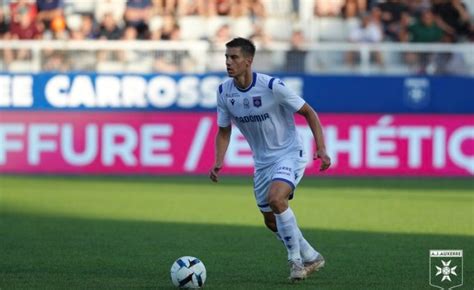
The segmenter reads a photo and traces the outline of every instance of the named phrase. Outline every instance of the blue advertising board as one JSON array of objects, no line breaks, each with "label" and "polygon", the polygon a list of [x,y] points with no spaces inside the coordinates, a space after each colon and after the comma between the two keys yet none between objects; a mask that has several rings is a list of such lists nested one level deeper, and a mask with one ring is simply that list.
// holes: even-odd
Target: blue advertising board
[{"label": "blue advertising board", "polygon": [[[84,73],[42,73],[38,74],[0,74],[0,110],[84,111],[214,111],[216,106],[216,90],[219,84],[227,78],[224,74],[176,75],[162,74],[106,74]],[[415,76],[393,77],[296,75],[278,74],[288,87],[292,88],[319,112],[342,113],[446,113],[457,114],[474,113],[474,77],[435,77]]]}]

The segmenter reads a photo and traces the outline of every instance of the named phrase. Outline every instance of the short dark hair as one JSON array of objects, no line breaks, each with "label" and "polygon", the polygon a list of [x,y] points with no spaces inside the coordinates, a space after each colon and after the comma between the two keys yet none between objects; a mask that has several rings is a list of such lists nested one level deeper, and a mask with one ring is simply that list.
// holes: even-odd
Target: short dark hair
[{"label": "short dark hair", "polygon": [[239,37],[237,37],[226,43],[226,48],[231,48],[240,47],[244,55],[254,57],[256,49],[254,43],[250,40],[245,38]]}]

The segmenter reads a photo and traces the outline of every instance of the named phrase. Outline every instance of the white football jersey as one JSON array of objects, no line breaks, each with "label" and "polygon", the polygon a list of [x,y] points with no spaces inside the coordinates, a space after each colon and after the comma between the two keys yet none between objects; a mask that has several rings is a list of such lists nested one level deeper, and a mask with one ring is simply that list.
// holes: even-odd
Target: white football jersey
[{"label": "white football jersey", "polygon": [[302,154],[303,146],[301,138],[297,132],[294,119],[294,113],[300,109],[306,102],[294,92],[286,87],[282,81],[264,74],[253,73],[253,81],[247,89],[241,89],[236,86],[232,78],[226,81],[219,86],[217,93],[217,122],[219,127],[227,127],[234,123],[245,137],[252,151],[256,169],[272,164],[288,154]]}]

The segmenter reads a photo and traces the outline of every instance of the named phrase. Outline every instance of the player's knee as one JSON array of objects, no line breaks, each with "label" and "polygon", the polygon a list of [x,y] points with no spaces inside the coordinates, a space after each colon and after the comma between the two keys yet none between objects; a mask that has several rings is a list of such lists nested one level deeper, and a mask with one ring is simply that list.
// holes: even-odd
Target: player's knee
[{"label": "player's knee", "polygon": [[270,207],[274,213],[280,213],[286,210],[287,206],[287,202],[285,198],[281,194],[273,193],[272,195],[271,191],[268,196],[268,202]]}]

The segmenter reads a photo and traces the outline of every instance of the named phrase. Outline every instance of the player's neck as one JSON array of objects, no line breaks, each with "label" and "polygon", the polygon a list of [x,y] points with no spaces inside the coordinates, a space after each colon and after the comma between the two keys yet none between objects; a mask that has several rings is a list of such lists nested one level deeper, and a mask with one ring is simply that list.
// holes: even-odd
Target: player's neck
[{"label": "player's neck", "polygon": [[253,79],[253,75],[251,71],[248,71],[243,74],[235,77],[234,78],[234,84],[240,89],[247,89],[252,83]]}]

